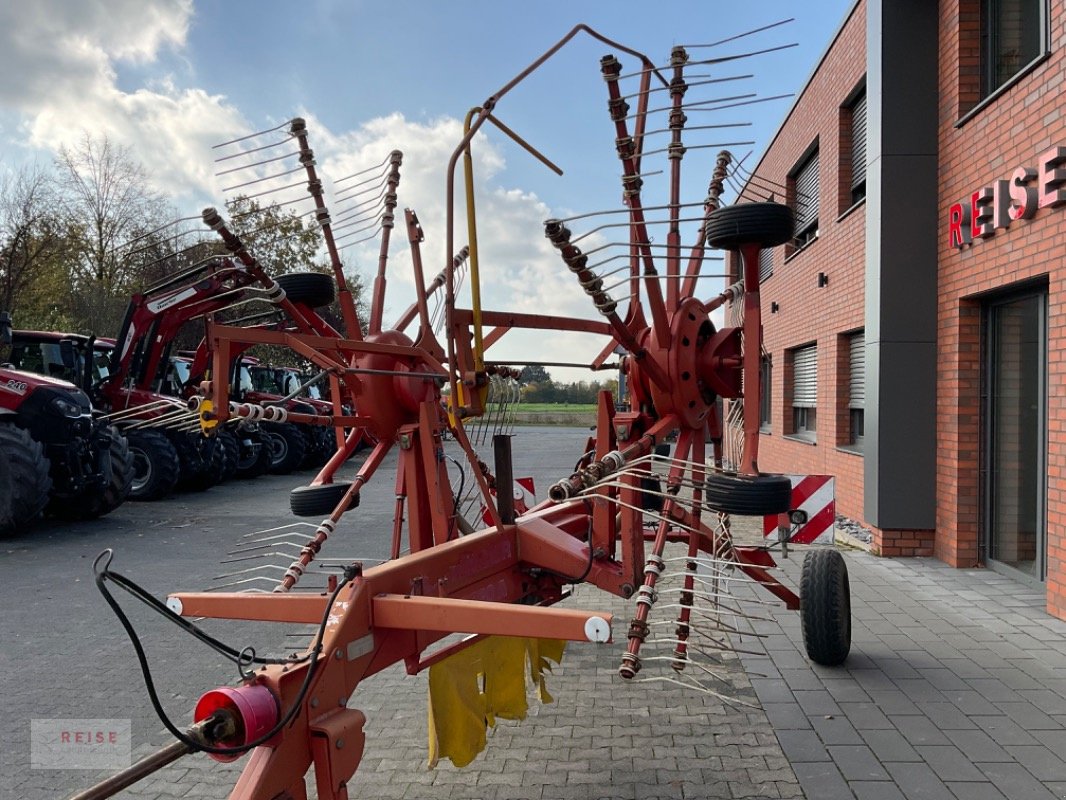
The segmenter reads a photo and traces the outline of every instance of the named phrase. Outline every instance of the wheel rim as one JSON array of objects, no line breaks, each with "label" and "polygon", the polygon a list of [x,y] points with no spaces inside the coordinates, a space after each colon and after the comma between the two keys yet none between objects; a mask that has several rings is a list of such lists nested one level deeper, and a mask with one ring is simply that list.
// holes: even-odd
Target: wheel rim
[{"label": "wheel rim", "polygon": [[132,494],[141,493],[150,482],[153,474],[153,466],[150,459],[145,451],[136,447],[131,447],[130,452],[132,457],[133,469],[134,475],[130,490]]},{"label": "wheel rim", "polygon": [[271,456],[271,466],[277,466],[283,462],[288,455],[289,448],[288,443],[284,436],[274,433],[268,433],[268,438]]}]

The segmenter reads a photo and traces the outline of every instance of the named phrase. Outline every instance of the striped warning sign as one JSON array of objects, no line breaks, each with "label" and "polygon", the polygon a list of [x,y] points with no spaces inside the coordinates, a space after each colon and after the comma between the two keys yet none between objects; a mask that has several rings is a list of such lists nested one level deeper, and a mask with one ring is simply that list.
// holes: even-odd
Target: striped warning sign
[{"label": "striped warning sign", "polygon": [[790,541],[802,544],[831,544],[833,540],[833,528],[835,521],[835,478],[829,475],[789,475],[792,485],[791,515],[768,515],[764,517],[764,537],[777,539],[779,519],[787,520],[791,532]]}]

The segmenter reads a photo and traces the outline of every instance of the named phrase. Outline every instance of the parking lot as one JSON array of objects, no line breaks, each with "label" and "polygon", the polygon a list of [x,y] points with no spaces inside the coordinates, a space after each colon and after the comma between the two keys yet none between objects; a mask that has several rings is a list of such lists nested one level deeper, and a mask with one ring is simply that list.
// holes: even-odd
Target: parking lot
[{"label": "parking lot", "polygon": [[[556,703],[533,707],[527,721],[500,723],[483,755],[461,771],[446,763],[427,771],[425,675],[409,677],[396,667],[360,686],[350,704],[368,715],[366,752],[350,789],[352,797],[397,798],[801,797],[802,793],[765,716],[758,706],[728,705],[716,697],[661,683],[623,683],[616,672],[623,643],[604,646],[572,645],[548,684]],[[172,591],[207,589],[216,577],[235,568],[219,564],[243,535],[291,523],[287,491],[314,476],[307,472],[226,483],[201,494],[180,494],[158,503],[128,503],[103,520],[73,525],[45,523],[3,543],[0,558],[0,601],[5,612],[0,666],[7,677],[3,705],[6,722],[0,734],[0,797],[27,800],[69,796],[107,773],[30,769],[30,723],[31,719],[131,719],[135,759],[171,741],[152,712],[132,648],[95,586],[90,564],[104,548],[114,548],[114,568],[161,597]],[[197,698],[207,689],[237,682],[234,667],[127,598],[123,601],[145,642],[163,702],[174,719],[186,723]],[[360,507],[346,515],[325,554],[374,562],[388,553],[394,495],[394,454],[365,492]],[[520,428],[514,440],[515,475],[533,475],[542,496],[551,481],[569,473],[582,450],[586,430],[555,428]],[[240,764],[223,766],[200,755],[188,757],[120,796],[226,798]],[[275,627],[212,622],[206,627],[235,646],[254,644],[261,655],[297,646]],[[580,589],[572,603],[615,612],[617,639],[633,608],[590,589]],[[756,701],[748,678],[734,661],[726,666],[733,693],[748,704]]]}]

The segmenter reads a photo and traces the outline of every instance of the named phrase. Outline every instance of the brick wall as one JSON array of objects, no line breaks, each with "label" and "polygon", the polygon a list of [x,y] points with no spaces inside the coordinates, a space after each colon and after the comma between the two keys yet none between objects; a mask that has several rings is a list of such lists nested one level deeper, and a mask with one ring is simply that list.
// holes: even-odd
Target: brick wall
[{"label": "brick wall", "polygon": [[[774,271],[761,288],[765,346],[773,360],[771,432],[761,435],[759,465],[761,470],[787,473],[836,475],[838,512],[861,521],[863,501],[863,455],[842,448],[850,439],[847,393],[849,344],[846,334],[864,327],[864,291],[865,205],[851,206],[851,116],[846,104],[865,77],[866,4],[856,6],[755,171],[762,184],[781,186],[775,200],[785,201],[789,175],[816,141],[819,149],[819,238],[786,258],[784,247],[774,251]],[[792,426],[791,379],[786,351],[815,341],[818,346],[817,440],[813,443],[788,438]],[[818,287],[818,272],[828,275],[828,286]],[[752,193],[743,199],[767,199]],[[779,310],[771,314],[771,303],[776,303]]]},{"label": "brick wall", "polygon": [[1054,146],[1066,145],[1066,122],[1061,111],[1061,96],[1066,68],[1066,2],[1054,0],[1050,3],[1051,55],[959,125],[960,115],[979,106],[979,0],[948,0],[941,2],[939,83],[940,97],[940,142],[939,171],[942,230],[939,255],[938,346],[942,367],[938,380],[938,494],[936,555],[952,565],[969,567],[979,559],[981,400],[981,306],[984,296],[1046,276],[1049,292],[1049,338],[1048,537],[1048,611],[1066,617],[1066,540],[1062,523],[1066,521],[1066,496],[1061,488],[1066,466],[1066,405],[1056,394],[1066,375],[1066,364],[1061,355],[1066,345],[1066,328],[1062,327],[1064,269],[1062,248],[1066,242],[1066,206],[1039,209],[1032,219],[1014,221],[1008,229],[959,250],[949,245],[947,227],[948,207],[998,179],[1008,179],[1018,166],[1038,166],[1038,156]]}]

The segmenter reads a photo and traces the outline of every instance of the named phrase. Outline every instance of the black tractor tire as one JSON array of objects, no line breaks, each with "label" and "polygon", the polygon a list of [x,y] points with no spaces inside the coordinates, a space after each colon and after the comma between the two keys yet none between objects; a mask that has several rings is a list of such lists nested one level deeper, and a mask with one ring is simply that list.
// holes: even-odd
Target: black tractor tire
[{"label": "black tractor tire", "polygon": [[0,424],[0,535],[11,535],[40,516],[48,501],[52,483],[49,473],[50,465],[42,445],[31,437],[29,432],[12,424]]},{"label": "black tractor tire", "polygon": [[300,468],[306,453],[306,439],[297,426],[290,423],[262,423],[262,430],[266,435],[271,454],[270,470],[272,474],[288,474]]},{"label": "black tractor tire", "polygon": [[791,208],[782,204],[770,202],[736,204],[722,207],[712,212],[707,221],[707,240],[712,247],[727,250],[735,250],[744,245],[758,244],[761,248],[772,248],[789,242],[794,236],[794,216]]},{"label": "black tractor tire", "polygon": [[850,587],[846,563],[841,553],[834,549],[820,548],[807,552],[801,571],[800,588],[802,634],[807,654],[812,661],[823,666],[837,666],[844,662],[850,650],[851,634]]},{"label": "black tractor tire", "polygon": [[789,512],[791,505],[791,481],[787,476],[777,475],[742,476],[719,473],[709,473],[706,478],[704,500],[705,505],[717,511],[740,516],[761,516]]},{"label": "black tractor tire", "polygon": [[236,477],[242,479],[252,479],[265,474],[269,471],[271,464],[271,450],[269,438],[261,431],[239,431],[235,434],[238,438],[239,454]]},{"label": "black tractor tire", "polygon": [[[290,507],[293,515],[303,517],[322,517],[331,514],[351,486],[351,481],[339,481],[331,484],[327,484],[298,487],[290,491]],[[356,493],[347,509],[358,507],[360,495]]]},{"label": "black tractor tire", "polygon": [[106,515],[120,506],[129,497],[134,479],[134,461],[127,439],[116,429],[108,428],[106,432],[110,459],[110,479],[102,491],[96,488],[89,489],[74,497],[54,498],[46,510],[50,515],[60,519],[71,520],[84,520],[93,519]]},{"label": "black tractor tire", "polygon": [[222,455],[216,441],[212,441],[198,433],[174,432],[170,438],[178,454],[180,466],[180,476],[176,488],[181,491],[200,492],[207,490],[221,481],[223,462]]},{"label": "black tractor tire", "polygon": [[230,480],[236,476],[240,452],[240,444],[234,432],[228,429],[220,429],[216,435],[222,456],[222,481]]},{"label": "black tractor tire", "polygon": [[285,291],[288,299],[295,303],[302,303],[312,308],[327,306],[334,302],[336,296],[334,279],[329,275],[312,272],[300,272],[281,275],[274,279]]},{"label": "black tractor tire", "polygon": [[149,501],[159,500],[172,492],[177,484],[180,468],[178,454],[169,438],[161,431],[148,429],[125,430],[134,467],[134,476],[129,496],[130,500]]}]

